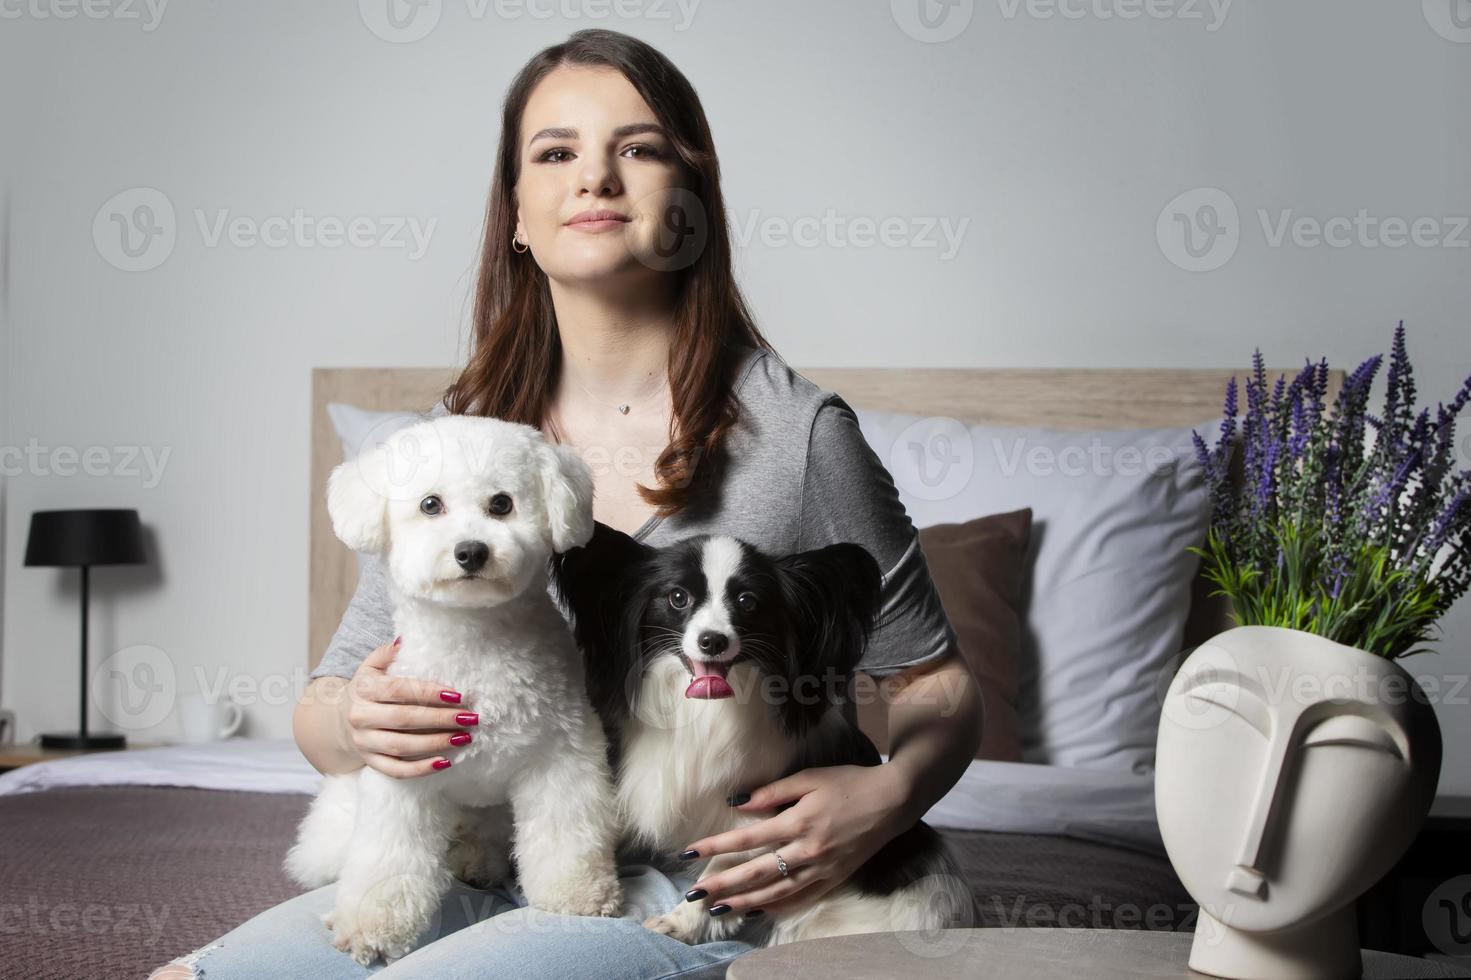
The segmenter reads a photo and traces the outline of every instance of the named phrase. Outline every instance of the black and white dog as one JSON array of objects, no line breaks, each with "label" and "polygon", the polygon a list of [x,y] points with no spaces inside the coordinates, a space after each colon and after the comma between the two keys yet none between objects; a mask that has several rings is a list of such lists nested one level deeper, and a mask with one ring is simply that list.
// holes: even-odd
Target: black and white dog
[{"label": "black and white dog", "polygon": [[[732,808],[726,799],[809,766],[881,764],[876,747],[840,711],[851,676],[876,623],[882,576],[874,557],[858,544],[842,543],[784,557],[769,557],[743,541],[724,535],[700,535],[657,550],[597,521],[589,543],[552,557],[552,582],[568,613],[585,660],[589,694],[607,729],[625,841],[669,856],[689,842],[764,819]],[[764,918],[711,917],[702,901],[686,901],[668,914],[647,919],[645,926],[692,944],[727,937],[749,925],[751,941],[772,945],[803,939],[875,931],[927,930],[974,924],[975,905],[960,870],[936,832],[921,820],[889,842],[844,883],[818,899]],[[763,849],[713,858],[704,869],[705,878],[767,851]]]}]

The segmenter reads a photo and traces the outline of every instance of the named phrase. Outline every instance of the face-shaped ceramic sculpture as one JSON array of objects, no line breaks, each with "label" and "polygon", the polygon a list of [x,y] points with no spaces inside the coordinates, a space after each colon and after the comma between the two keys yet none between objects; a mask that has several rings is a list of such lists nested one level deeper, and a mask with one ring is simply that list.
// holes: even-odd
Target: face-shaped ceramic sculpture
[{"label": "face-shaped ceramic sculpture", "polygon": [[1412,841],[1434,796],[1441,763],[1441,737],[1433,710],[1409,674],[1395,662],[1300,631],[1256,626],[1229,630],[1195,650],[1174,678],[1167,693],[1157,743],[1156,806],[1162,837],[1181,882],[1207,913],[1231,930],[1273,934],[1305,927],[1349,903],[1387,871]]}]

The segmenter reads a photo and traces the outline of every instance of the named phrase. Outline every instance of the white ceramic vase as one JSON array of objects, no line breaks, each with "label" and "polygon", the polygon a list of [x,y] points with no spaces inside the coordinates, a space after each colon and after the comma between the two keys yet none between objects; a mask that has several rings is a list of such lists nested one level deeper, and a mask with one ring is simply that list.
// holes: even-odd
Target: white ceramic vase
[{"label": "white ceramic vase", "polygon": [[1443,747],[1436,715],[1416,682],[1398,663],[1309,633],[1277,627],[1247,626],[1228,630],[1197,648],[1180,668],[1166,694],[1157,741],[1156,810],[1167,853],[1184,886],[1201,907],[1189,964],[1197,972],[1242,980],[1357,977],[1362,973],[1353,901],[1393,866],[1414,839],[1435,795]]}]

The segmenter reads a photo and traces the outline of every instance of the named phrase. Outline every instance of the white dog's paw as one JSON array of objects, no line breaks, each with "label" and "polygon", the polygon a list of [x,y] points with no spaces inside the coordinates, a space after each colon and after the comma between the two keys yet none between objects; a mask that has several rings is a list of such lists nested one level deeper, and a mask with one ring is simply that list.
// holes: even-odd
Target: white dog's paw
[{"label": "white dog's paw", "polygon": [[615,917],[620,914],[623,902],[622,888],[615,876],[604,876],[554,886],[531,901],[534,906],[545,911],[567,915]]},{"label": "white dog's paw", "polygon": [[699,940],[698,931],[698,923],[689,921],[689,917],[682,917],[675,914],[668,914],[647,918],[642,925],[651,931],[668,936],[690,945],[698,944]]},{"label": "white dog's paw", "polygon": [[381,957],[386,964],[404,956],[413,949],[416,941],[429,923],[429,915],[414,911],[423,907],[425,897],[418,890],[400,882],[384,882],[374,887],[369,894],[356,901],[339,899],[336,909],[324,917],[324,922],[330,917],[334,945],[338,950],[349,953],[357,963],[366,967]]}]

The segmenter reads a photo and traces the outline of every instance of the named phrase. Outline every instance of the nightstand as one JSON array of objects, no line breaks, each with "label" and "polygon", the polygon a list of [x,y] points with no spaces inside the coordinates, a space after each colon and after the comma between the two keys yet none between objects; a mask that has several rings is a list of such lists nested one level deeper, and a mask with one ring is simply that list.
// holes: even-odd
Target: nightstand
[{"label": "nightstand", "polygon": [[[1420,832],[1402,859],[1372,888],[1359,899],[1357,911],[1360,944],[1365,947],[1419,956],[1471,955],[1471,869],[1471,796],[1441,796],[1435,800]],[[1433,931],[1427,934],[1427,923]]]},{"label": "nightstand", "polygon": [[[74,757],[86,754],[94,754],[97,750],[44,750],[34,744],[23,744],[19,745],[0,746],[0,773],[36,763]],[[161,743],[144,742],[134,743],[130,742],[122,751],[160,747]]]}]

